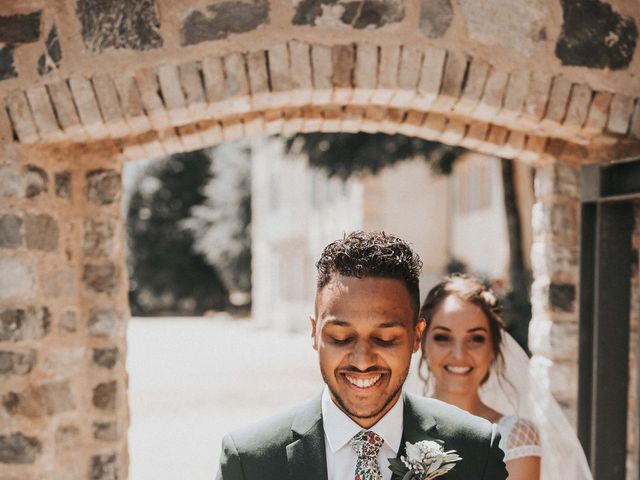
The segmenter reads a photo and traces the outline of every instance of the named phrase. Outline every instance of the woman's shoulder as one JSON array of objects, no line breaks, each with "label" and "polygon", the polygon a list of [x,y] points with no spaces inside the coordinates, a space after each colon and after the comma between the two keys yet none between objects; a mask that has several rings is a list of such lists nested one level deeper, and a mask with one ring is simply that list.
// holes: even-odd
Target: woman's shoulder
[{"label": "woman's shoulder", "polygon": [[497,423],[498,429],[501,435],[501,439],[500,446],[505,453],[505,460],[527,456],[540,456],[540,435],[537,426],[529,420],[518,416],[510,415],[504,415]]}]

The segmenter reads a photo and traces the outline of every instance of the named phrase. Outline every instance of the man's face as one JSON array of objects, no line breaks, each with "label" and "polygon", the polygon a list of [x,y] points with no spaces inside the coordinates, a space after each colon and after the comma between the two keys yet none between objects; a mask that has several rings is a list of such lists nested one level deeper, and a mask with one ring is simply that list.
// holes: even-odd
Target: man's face
[{"label": "man's face", "polygon": [[420,322],[414,326],[414,313],[410,296],[404,283],[396,279],[367,277],[360,278],[335,275],[329,283],[318,291],[316,299],[316,318],[312,320],[313,348],[318,351],[321,372],[335,403],[351,418],[363,428],[371,427],[390,410],[398,399],[409,369],[411,354],[417,350],[424,323]]}]

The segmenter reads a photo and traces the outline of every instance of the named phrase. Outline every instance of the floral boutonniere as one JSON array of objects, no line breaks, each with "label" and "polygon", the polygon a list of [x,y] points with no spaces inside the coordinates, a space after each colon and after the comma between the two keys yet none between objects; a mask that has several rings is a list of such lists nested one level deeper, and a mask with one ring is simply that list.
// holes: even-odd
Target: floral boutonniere
[{"label": "floral boutonniere", "polygon": [[432,440],[425,440],[412,444],[406,441],[406,455],[401,456],[400,459],[394,458],[389,459],[390,464],[389,467],[393,473],[399,476],[401,480],[432,480],[445,474],[451,470],[462,458],[457,454],[455,450],[445,451],[441,445],[437,442]]}]

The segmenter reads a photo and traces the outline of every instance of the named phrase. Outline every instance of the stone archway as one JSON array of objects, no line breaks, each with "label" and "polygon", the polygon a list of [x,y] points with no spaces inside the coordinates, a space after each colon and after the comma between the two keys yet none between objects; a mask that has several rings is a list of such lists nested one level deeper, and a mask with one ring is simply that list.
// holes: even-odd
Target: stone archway
[{"label": "stone archway", "polygon": [[[36,1],[0,10],[0,140],[0,353],[1,357],[0,460],[8,478],[127,478],[126,320],[128,315],[120,203],[120,171],[125,161],[191,150],[247,136],[314,131],[377,131],[413,135],[537,165],[534,256],[535,260],[534,322],[538,327],[530,345],[542,363],[552,360],[551,381],[560,400],[575,408],[577,257],[579,164],[604,161],[640,152],[640,87],[635,80],[640,64],[634,55],[640,9],[628,1],[571,3],[491,0],[482,5],[464,0],[306,1],[191,1],[177,5],[168,0],[119,0],[104,6],[90,0]],[[587,17],[588,35],[578,35]],[[133,14],[145,20],[140,23],[129,22]]]}]

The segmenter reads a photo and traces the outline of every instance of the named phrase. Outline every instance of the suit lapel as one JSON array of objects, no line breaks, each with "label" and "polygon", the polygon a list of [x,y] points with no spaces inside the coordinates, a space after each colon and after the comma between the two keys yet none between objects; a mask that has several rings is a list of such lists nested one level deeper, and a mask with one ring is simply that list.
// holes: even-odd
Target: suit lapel
[{"label": "suit lapel", "polygon": [[321,411],[321,397],[317,397],[305,408],[301,410],[294,420],[292,425],[293,441],[286,448],[290,480],[328,480],[327,472],[324,434]]},{"label": "suit lapel", "polygon": [[[403,433],[401,442],[397,457],[398,459],[406,453],[405,442],[415,443],[419,441],[437,438],[437,426],[435,418],[427,412],[418,412],[415,408],[410,394],[404,393],[403,396],[404,405],[403,424]],[[400,477],[393,475],[391,480],[400,480]]]}]

